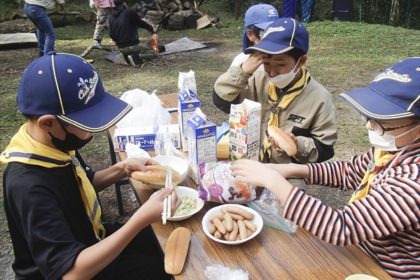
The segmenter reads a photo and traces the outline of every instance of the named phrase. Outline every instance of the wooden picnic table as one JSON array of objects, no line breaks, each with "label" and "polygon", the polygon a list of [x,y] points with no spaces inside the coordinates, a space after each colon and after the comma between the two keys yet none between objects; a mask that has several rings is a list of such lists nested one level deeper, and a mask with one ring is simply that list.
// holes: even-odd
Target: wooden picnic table
[{"label": "wooden picnic table", "polygon": [[[293,234],[267,227],[263,227],[261,233],[253,239],[243,244],[231,246],[217,243],[206,236],[201,225],[202,219],[206,211],[217,204],[206,202],[202,210],[187,220],[176,222],[168,221],[166,225],[158,222],[151,225],[160,245],[163,251],[169,236],[174,229],[181,226],[189,229],[192,233],[188,255],[182,273],[174,279],[205,279],[204,270],[211,265],[220,264],[233,269],[243,269],[249,273],[249,279],[328,279],[344,279],[349,275],[361,273],[374,276],[381,280],[392,279],[383,269],[357,246],[340,247],[329,244],[319,239],[308,232],[300,228]],[[130,179],[140,203],[145,202],[154,191],[140,182]],[[164,107],[169,108],[176,107],[176,94],[160,95]],[[189,178],[182,184],[189,187],[196,188],[196,184]],[[126,157],[125,153],[119,153],[121,160]],[[176,122],[176,112],[171,119]]]}]

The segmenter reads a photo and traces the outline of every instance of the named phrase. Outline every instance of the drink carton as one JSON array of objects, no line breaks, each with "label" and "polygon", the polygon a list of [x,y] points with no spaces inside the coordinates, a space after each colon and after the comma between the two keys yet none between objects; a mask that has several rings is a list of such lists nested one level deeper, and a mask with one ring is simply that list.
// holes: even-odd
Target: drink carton
[{"label": "drink carton", "polygon": [[199,185],[199,167],[201,163],[217,162],[216,151],[216,125],[206,119],[206,116],[202,113],[201,109],[198,108],[188,121],[188,158],[190,166],[190,177]]},{"label": "drink carton", "polygon": [[261,104],[257,102],[246,99],[240,104],[232,104],[231,107],[229,119],[229,126],[230,130],[229,135],[229,155],[231,160],[243,159],[244,158],[258,160],[260,143],[260,131],[261,109]]},{"label": "drink carton", "polygon": [[201,106],[200,102],[196,93],[188,89],[180,91],[178,98],[178,123],[180,127],[182,147],[184,152],[188,150],[187,131],[188,126],[187,124],[189,119],[195,111],[195,110]]}]

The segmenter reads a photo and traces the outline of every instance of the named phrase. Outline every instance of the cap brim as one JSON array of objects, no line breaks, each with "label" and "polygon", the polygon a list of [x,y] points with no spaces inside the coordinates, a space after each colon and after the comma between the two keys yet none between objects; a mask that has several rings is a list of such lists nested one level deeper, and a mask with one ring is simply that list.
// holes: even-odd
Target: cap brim
[{"label": "cap brim", "polygon": [[57,117],[67,123],[68,123],[85,131],[94,132],[100,132],[108,129],[114,125],[128,113],[132,108],[129,104],[115,97],[110,94],[106,93],[101,101],[96,104],[95,105],[80,111],[75,112],[64,115],[58,115]]},{"label": "cap brim", "polygon": [[247,48],[244,52],[245,54],[249,54],[256,51],[265,53],[270,54],[282,54],[294,48],[290,45],[276,44],[270,41],[265,41],[263,40],[258,44],[254,46]]},{"label": "cap brim", "polygon": [[400,107],[392,103],[387,100],[381,95],[369,87],[360,88],[353,90],[348,93],[343,93],[338,96],[347,102],[355,109],[361,114],[371,119],[378,120],[388,120],[405,118],[410,117],[415,115],[411,112],[407,111]]},{"label": "cap brim", "polygon": [[270,22],[265,22],[254,24],[254,26],[258,27],[258,28],[263,30],[267,29],[268,26],[274,22],[272,21],[268,21]]}]

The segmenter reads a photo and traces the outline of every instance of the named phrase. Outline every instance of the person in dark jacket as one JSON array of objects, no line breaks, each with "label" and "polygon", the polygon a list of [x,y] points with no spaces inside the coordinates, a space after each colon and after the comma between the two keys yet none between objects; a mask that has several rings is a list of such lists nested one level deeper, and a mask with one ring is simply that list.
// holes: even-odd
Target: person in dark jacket
[{"label": "person in dark jacket", "polygon": [[138,15],[134,9],[128,7],[124,0],[115,0],[114,2],[115,6],[109,19],[110,36],[117,46],[124,57],[127,63],[136,66],[157,57],[157,52],[147,46],[140,44],[139,37],[137,29],[140,27],[145,29],[151,33],[150,41],[158,41],[157,28],[151,24],[145,21]]}]

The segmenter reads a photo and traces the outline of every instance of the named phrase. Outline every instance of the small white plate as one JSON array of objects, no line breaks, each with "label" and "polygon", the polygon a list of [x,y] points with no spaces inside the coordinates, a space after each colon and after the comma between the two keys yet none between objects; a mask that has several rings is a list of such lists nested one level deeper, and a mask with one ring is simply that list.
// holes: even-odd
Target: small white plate
[{"label": "small white plate", "polygon": [[[225,204],[213,208],[207,211],[207,212],[203,218],[202,223],[202,227],[206,235],[211,239],[217,242],[229,245],[237,245],[249,241],[260,233],[263,227],[263,221],[261,215],[257,212],[251,208],[236,204]],[[213,236],[209,231],[210,224],[210,219],[216,215],[222,213],[222,208],[230,206],[239,207],[255,215],[251,221],[257,228],[255,232],[251,235],[244,239],[235,241],[230,241],[219,239]]]},{"label": "small white plate", "polygon": [[178,197],[182,199],[184,197],[192,197],[196,199],[196,208],[186,215],[178,216],[174,216],[167,218],[167,220],[172,221],[181,221],[189,218],[198,212],[202,209],[204,205],[204,201],[198,197],[198,191],[189,187],[179,186],[175,188]]}]

